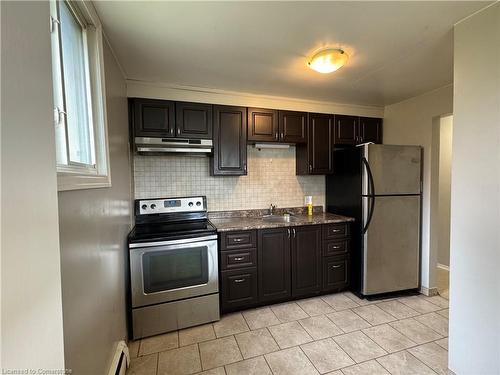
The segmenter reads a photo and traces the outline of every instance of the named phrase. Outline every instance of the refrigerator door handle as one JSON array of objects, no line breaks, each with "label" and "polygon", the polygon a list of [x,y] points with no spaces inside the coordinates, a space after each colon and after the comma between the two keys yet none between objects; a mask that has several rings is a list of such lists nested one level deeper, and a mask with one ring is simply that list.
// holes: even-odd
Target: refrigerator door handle
[{"label": "refrigerator door handle", "polygon": [[374,184],[373,177],[369,164],[366,158],[364,156],[362,159],[362,162],[365,167],[367,172],[368,184],[368,195],[372,195],[371,196],[375,195],[375,188]]},{"label": "refrigerator door handle", "polygon": [[366,222],[362,230],[362,234],[364,235],[368,229],[369,226],[372,219],[374,210],[375,202],[375,196],[369,196],[368,199],[370,200],[369,205],[368,214]]},{"label": "refrigerator door handle", "polygon": [[375,202],[375,189],[372,172],[371,171],[370,166],[366,158],[367,157],[362,157],[362,162],[365,167],[367,172],[368,186],[368,198],[370,202],[369,206],[367,219],[362,231],[362,234],[365,234],[369,226],[372,219],[374,210]]}]

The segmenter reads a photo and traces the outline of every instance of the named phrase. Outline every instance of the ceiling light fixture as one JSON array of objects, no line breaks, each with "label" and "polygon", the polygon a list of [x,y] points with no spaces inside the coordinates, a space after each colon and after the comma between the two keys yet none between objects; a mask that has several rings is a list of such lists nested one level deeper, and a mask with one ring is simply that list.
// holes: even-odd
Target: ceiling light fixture
[{"label": "ceiling light fixture", "polygon": [[330,73],[336,71],[347,63],[349,56],[341,49],[329,49],[324,49],[318,52],[311,57],[307,63],[310,68],[320,73]]}]

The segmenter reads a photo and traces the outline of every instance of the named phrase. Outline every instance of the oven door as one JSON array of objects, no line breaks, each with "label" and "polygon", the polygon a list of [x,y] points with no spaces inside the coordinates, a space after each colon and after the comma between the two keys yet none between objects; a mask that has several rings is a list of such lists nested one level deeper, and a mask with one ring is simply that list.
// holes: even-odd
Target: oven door
[{"label": "oven door", "polygon": [[208,236],[203,238],[174,240],[157,243],[135,244],[130,245],[130,259],[132,308],[179,300],[218,292],[218,277],[217,236]]}]

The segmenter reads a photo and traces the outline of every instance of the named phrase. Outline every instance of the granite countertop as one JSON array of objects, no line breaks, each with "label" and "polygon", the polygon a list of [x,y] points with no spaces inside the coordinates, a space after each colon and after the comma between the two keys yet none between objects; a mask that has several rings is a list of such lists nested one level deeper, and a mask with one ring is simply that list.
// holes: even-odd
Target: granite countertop
[{"label": "granite countertop", "polygon": [[290,222],[283,221],[281,222],[275,222],[263,220],[262,216],[268,214],[268,210],[252,210],[230,211],[213,212],[209,213],[209,218],[212,224],[216,227],[219,232],[239,230],[246,230],[270,228],[287,227],[335,223],[350,222],[354,221],[353,218],[335,214],[322,212],[322,207],[314,207],[314,211],[312,216],[307,215],[303,208],[296,208],[276,209],[275,215],[281,215],[287,211],[293,214]]}]

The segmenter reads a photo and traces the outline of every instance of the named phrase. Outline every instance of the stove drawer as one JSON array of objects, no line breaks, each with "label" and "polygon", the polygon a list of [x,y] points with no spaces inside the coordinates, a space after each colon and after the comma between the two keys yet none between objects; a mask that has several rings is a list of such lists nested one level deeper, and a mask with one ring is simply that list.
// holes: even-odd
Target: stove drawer
[{"label": "stove drawer", "polygon": [[221,235],[221,250],[228,250],[246,248],[252,248],[256,247],[256,233],[255,229],[250,231],[239,231],[223,232]]},{"label": "stove drawer", "polygon": [[243,268],[257,266],[257,252],[255,248],[250,249],[244,249],[240,250],[224,251],[220,254],[222,266],[221,265],[222,270],[226,270]]}]

